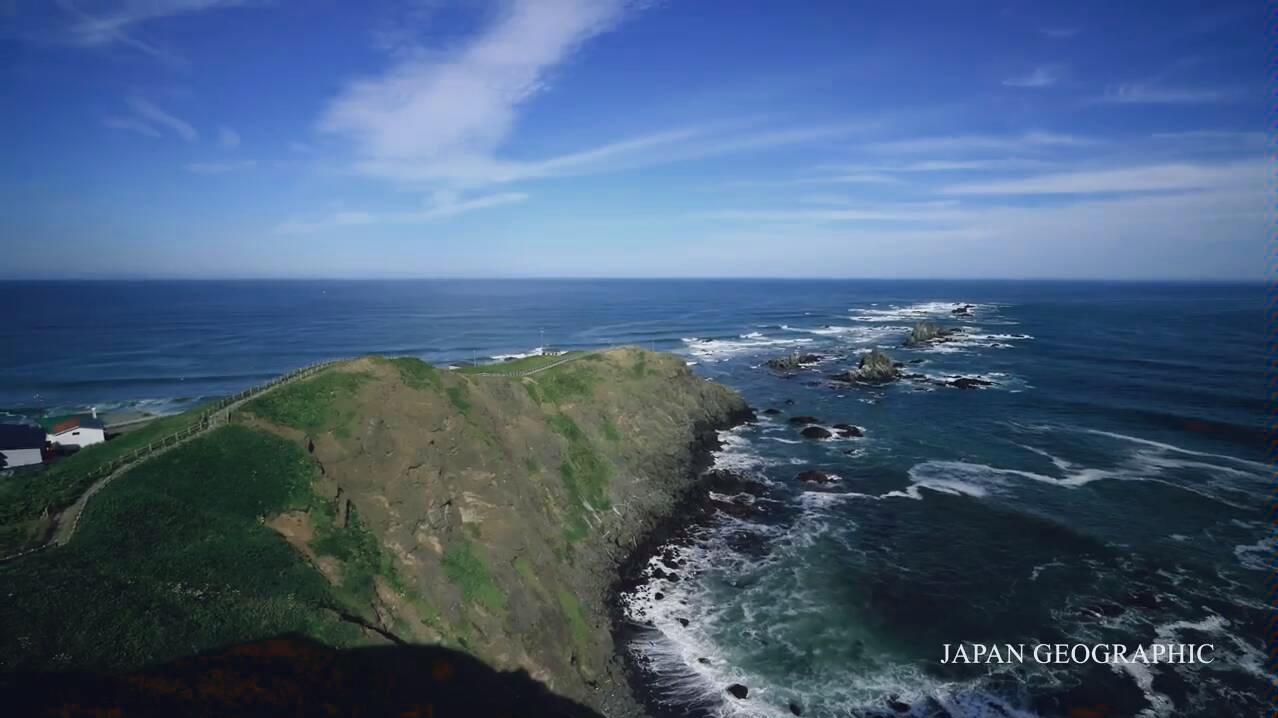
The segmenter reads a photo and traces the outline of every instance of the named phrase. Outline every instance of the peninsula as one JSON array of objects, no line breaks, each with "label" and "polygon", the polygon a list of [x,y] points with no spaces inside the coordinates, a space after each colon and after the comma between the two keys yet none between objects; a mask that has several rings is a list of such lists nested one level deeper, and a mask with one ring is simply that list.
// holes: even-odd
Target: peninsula
[{"label": "peninsula", "polygon": [[695,376],[680,357],[627,348],[582,354],[547,368],[543,357],[499,365],[500,374],[480,366],[444,371],[412,358],[368,357],[336,364],[244,402],[220,425],[126,471],[88,501],[70,540],[0,565],[6,600],[0,603],[0,669],[6,675],[48,675],[48,670],[133,671],[244,643],[285,636],[311,641],[321,650],[371,646],[439,646],[468,654],[497,671],[517,672],[554,694],[614,716],[638,713],[613,644],[606,598],[618,568],[649,531],[695,489],[698,463],[715,443],[715,430],[743,420],[750,411],[735,392]]}]

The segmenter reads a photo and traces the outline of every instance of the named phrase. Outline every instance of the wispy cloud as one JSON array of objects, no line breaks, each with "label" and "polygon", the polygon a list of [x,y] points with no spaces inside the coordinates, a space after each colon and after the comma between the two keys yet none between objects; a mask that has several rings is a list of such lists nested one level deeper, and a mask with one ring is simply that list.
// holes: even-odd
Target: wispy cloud
[{"label": "wispy cloud", "polygon": [[135,132],[152,137],[161,137],[168,131],[188,142],[198,139],[198,132],[188,123],[164,110],[154,103],[139,96],[133,96],[126,101],[132,114],[125,116],[109,116],[102,121],[108,128]]},{"label": "wispy cloud", "polygon": [[71,21],[65,32],[67,41],[74,45],[84,47],[103,47],[118,44],[126,46],[170,64],[181,64],[181,59],[173,52],[141,38],[137,33],[140,26],[151,21],[217,8],[248,4],[249,0],[114,0],[92,3],[92,10],[85,10],[86,3],[75,0],[56,0],[57,5]]},{"label": "wispy cloud", "polygon": [[621,170],[736,153],[754,152],[833,139],[854,132],[857,126],[763,127],[756,121],[700,124],[666,129],[544,159],[516,160],[501,158],[501,151],[515,130],[520,109],[548,87],[551,75],[588,41],[620,23],[639,4],[625,0],[512,0],[494,23],[454,53],[398,52],[394,64],[383,74],[349,83],[327,107],[319,122],[319,131],[349,138],[355,151],[354,170],[363,174],[412,186],[467,188],[532,179],[569,176]]},{"label": "wispy cloud", "polygon": [[238,133],[231,129],[226,127],[221,127],[218,131],[218,142],[220,146],[226,149],[233,149],[238,148],[241,143],[241,137]]},{"label": "wispy cloud", "polygon": [[455,194],[450,192],[440,192],[435,195],[430,206],[425,209],[412,211],[388,212],[344,211],[318,221],[290,221],[279,225],[276,231],[282,234],[307,234],[326,229],[361,225],[384,224],[409,224],[422,223],[498,206],[523,202],[528,198],[527,194],[516,192],[497,193],[460,201]]},{"label": "wispy cloud", "polygon": [[223,174],[250,169],[256,166],[256,162],[252,160],[240,160],[242,161],[222,162],[202,162],[188,163],[184,167],[187,171],[196,174],[212,175]]},{"label": "wispy cloud", "polygon": [[829,165],[822,168],[831,171],[843,171],[857,173],[896,173],[913,174],[1018,169],[1022,169],[1042,164],[1039,160],[1014,157],[989,158],[953,160],[927,160],[910,162],[845,165]]},{"label": "wispy cloud", "polygon": [[107,128],[138,133],[150,137],[159,138],[163,136],[157,129],[136,118],[130,117],[109,116],[103,119],[103,123]]},{"label": "wispy cloud", "polygon": [[1125,105],[1148,104],[1205,104],[1227,102],[1237,99],[1237,93],[1221,89],[1209,88],[1176,87],[1139,83],[1117,85],[1093,101],[1097,103]]},{"label": "wispy cloud", "polygon": [[419,51],[396,63],[382,75],[350,83],[329,105],[319,124],[321,131],[343,135],[354,141],[358,158],[357,168],[368,174],[398,179],[408,176],[466,182],[484,181],[503,172],[494,155],[512,130],[519,108],[547,87],[549,73],[573,54],[587,40],[613,27],[622,17],[628,5],[620,0],[517,0],[509,4],[497,21],[461,50],[446,58]]},{"label": "wispy cloud", "polygon": [[1261,184],[1266,178],[1265,163],[1253,161],[1216,164],[1166,164],[1045,174],[1020,178],[978,183],[966,183],[943,188],[941,192],[948,195],[1029,195],[1106,194],[1216,189],[1250,183]]},{"label": "wispy cloud", "polygon": [[977,135],[926,137],[887,141],[868,144],[864,148],[872,152],[909,154],[922,153],[954,153],[958,154],[977,151],[1024,152],[1053,148],[1068,148],[1095,145],[1100,141],[1090,137],[1042,131],[1033,131],[1015,135],[999,136]]},{"label": "wispy cloud", "polygon": [[1044,88],[1056,85],[1065,77],[1066,67],[1062,65],[1041,65],[1026,75],[1006,79],[1001,83],[1005,86],[1021,88]]},{"label": "wispy cloud", "polygon": [[890,223],[928,223],[954,219],[958,217],[953,210],[957,203],[951,201],[935,201],[908,203],[895,202],[889,203],[866,204],[843,198],[823,196],[817,198],[804,198],[811,204],[845,205],[818,209],[809,208],[731,209],[704,212],[696,215],[698,219],[738,222],[828,223],[881,222]]},{"label": "wispy cloud", "polygon": [[1209,130],[1194,130],[1173,132],[1157,132],[1150,135],[1156,149],[1177,157],[1213,155],[1220,156],[1243,156],[1272,155],[1278,135],[1260,131]]}]

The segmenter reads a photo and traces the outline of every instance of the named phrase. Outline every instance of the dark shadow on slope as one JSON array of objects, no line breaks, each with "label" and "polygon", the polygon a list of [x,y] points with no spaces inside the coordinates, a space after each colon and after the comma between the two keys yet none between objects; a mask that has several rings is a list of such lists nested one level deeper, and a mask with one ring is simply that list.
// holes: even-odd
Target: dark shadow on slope
[{"label": "dark shadow on slope", "polygon": [[222,649],[125,674],[74,672],[11,674],[0,678],[0,713],[16,716],[394,716],[406,718],[446,718],[452,716],[561,716],[602,718],[595,711],[555,694],[524,672],[498,672],[470,655],[444,647],[403,645],[335,650],[306,638],[287,636]]}]

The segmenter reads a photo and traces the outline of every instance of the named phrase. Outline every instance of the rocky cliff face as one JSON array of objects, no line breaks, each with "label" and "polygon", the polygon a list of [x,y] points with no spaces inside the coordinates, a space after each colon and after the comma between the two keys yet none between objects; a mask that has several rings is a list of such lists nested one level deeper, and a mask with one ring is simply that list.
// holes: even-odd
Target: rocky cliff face
[{"label": "rocky cliff face", "polygon": [[[692,483],[696,453],[713,440],[713,430],[738,420],[749,410],[734,392],[694,376],[679,357],[627,349],[594,354],[525,378],[440,371],[412,359],[363,359],[337,367],[323,383],[249,407],[242,422],[288,438],[309,453],[320,472],[314,487],[323,509],[291,512],[267,520],[319,569],[340,594],[359,571],[371,591],[345,591],[366,627],[368,641],[437,642],[462,648],[502,670],[523,669],[554,691],[618,716],[635,712],[612,646],[605,600],[617,566],[654,523],[669,513]],[[372,540],[350,552],[317,550],[316,535],[332,524],[363,528]]]}]

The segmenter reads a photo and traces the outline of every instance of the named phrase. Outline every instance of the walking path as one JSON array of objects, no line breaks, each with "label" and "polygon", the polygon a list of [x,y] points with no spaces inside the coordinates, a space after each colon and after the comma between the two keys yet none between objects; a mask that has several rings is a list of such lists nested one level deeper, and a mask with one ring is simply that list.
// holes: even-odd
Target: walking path
[{"label": "walking path", "polygon": [[53,546],[65,546],[74,535],[89,500],[118,477],[151,458],[169,451],[228,423],[231,414],[246,403],[285,385],[313,375],[338,361],[327,361],[296,370],[262,385],[248,389],[215,405],[193,424],[175,433],[156,440],[108,466],[106,473],[92,483],[75,502],[61,511],[56,518],[54,531],[50,540],[42,545],[0,558],[0,564]]},{"label": "walking path", "polygon": [[[76,501],[58,514],[52,538],[42,545],[0,558],[1,563],[42,550],[51,546],[64,546],[72,539],[78,527],[79,522],[90,499],[117,478],[149,459],[167,452],[228,423],[230,415],[246,403],[282,386],[310,376],[338,362],[328,361],[306,367],[287,374],[263,385],[246,390],[215,405],[197,422],[178,432],[152,442],[120,460],[102,476],[92,483]],[[470,371],[470,375],[526,377],[575,361],[603,350],[575,352],[549,364],[528,370],[512,372],[492,371]]]},{"label": "walking path", "polygon": [[[578,360],[588,355],[598,353],[605,350],[575,352],[569,355],[549,364],[528,370],[511,372],[511,371],[469,371],[465,373],[469,375],[521,377],[530,376],[567,363]],[[489,365],[492,366],[500,366],[500,364]]]}]

